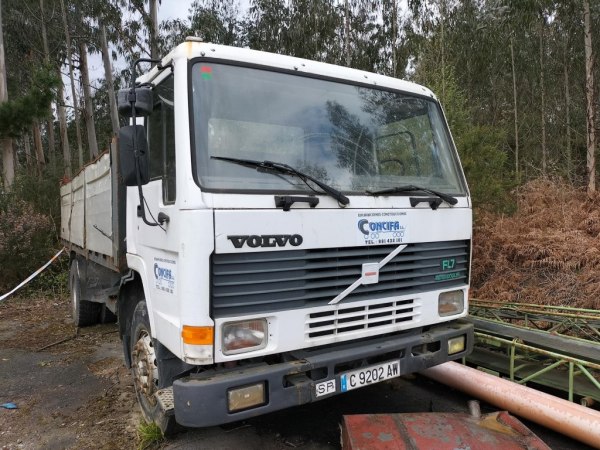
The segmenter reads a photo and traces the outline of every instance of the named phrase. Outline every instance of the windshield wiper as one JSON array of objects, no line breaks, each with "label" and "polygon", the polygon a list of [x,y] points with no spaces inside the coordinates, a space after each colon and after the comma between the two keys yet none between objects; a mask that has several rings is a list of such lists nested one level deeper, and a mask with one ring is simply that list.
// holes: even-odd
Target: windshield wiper
[{"label": "windshield wiper", "polygon": [[366,190],[366,194],[373,196],[386,195],[397,194],[407,192],[420,192],[433,195],[437,197],[450,205],[455,205],[458,201],[455,197],[427,188],[419,186],[413,185],[406,185],[404,186],[399,186],[373,191]]},{"label": "windshield wiper", "polygon": [[227,157],[211,156],[211,159],[221,160],[248,167],[253,168],[259,171],[290,175],[298,178],[304,182],[310,189],[318,193],[307,181],[310,181],[321,188],[324,192],[336,200],[337,200],[340,205],[345,206],[349,204],[349,199],[339,191],[332,187],[305,173],[298,170],[287,164],[269,161],[260,161],[237,158]]}]

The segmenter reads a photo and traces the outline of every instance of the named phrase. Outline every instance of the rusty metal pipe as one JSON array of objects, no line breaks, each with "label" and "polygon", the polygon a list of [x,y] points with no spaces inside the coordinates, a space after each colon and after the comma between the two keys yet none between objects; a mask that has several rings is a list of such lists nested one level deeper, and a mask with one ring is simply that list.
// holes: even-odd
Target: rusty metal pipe
[{"label": "rusty metal pipe", "polygon": [[514,414],[532,421],[596,448],[600,449],[600,412],[585,407],[550,395],[453,362],[448,362],[420,372],[429,378],[464,392]]}]

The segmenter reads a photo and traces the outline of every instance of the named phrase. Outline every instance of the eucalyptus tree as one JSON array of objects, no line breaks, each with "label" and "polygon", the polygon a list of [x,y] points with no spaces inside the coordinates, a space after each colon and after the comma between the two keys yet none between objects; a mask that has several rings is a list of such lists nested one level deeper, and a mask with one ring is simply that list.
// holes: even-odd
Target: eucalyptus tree
[{"label": "eucalyptus tree", "polygon": [[587,188],[588,194],[592,194],[596,189],[595,183],[596,171],[595,165],[596,145],[596,137],[595,133],[596,123],[596,96],[594,72],[594,56],[592,42],[592,31],[590,5],[589,0],[582,0],[584,25],[584,37],[586,69],[585,77],[586,83],[586,92],[587,112],[586,116],[587,140],[587,163],[586,167],[587,179]]},{"label": "eucalyptus tree", "polygon": [[246,23],[246,33],[248,37],[248,42],[251,48],[266,51],[277,53],[281,53],[285,52],[286,34],[290,24],[290,12],[287,0],[251,0]]},{"label": "eucalyptus tree", "polygon": [[161,35],[160,40],[163,49],[167,51],[184,41],[187,36],[194,36],[199,38],[203,41],[218,44],[234,46],[245,46],[244,26],[239,0],[195,0],[190,7],[187,20],[171,19],[160,24]]},{"label": "eucalyptus tree", "polygon": [[381,1],[350,0],[344,3],[344,20],[347,24],[344,31],[348,34],[347,41],[348,45],[345,49],[350,67],[371,71],[376,71],[380,58],[380,43],[377,38],[378,26],[381,10]]},{"label": "eucalyptus tree", "polygon": [[119,7],[123,15],[120,29],[114,30],[119,34],[119,39],[117,45],[119,51],[129,63],[141,57],[150,58],[158,58],[161,53],[159,34],[158,12],[159,0],[115,0],[114,4]]},{"label": "eucalyptus tree", "polygon": [[283,47],[281,52],[303,58],[334,63],[339,61],[340,54],[337,39],[337,32],[342,26],[342,19],[339,15],[334,0],[290,0],[288,6],[289,17],[288,26],[283,36]]},{"label": "eucalyptus tree", "polygon": [[71,99],[73,104],[74,120],[76,133],[78,162],[78,167],[82,167],[84,162],[83,157],[83,149],[82,138],[80,128],[80,115],[76,85],[72,52],[71,33],[67,13],[67,8],[65,4],[65,0],[60,0],[61,4],[62,20],[64,29],[64,33],[66,45],[66,52],[71,88]]},{"label": "eucalyptus tree", "polygon": [[[45,159],[39,122],[51,117],[50,102],[53,98],[56,76],[48,73],[56,62],[55,52],[59,46],[56,39],[56,34],[49,30],[47,34],[42,26],[39,0],[18,1],[4,0],[3,35],[10,43],[5,49],[7,91],[12,100],[2,108],[2,134],[15,138],[32,131],[34,136],[36,166],[39,173],[43,172]],[[48,141],[53,127],[53,121],[49,120],[46,136]],[[5,168],[10,170],[11,163],[6,163]],[[41,104],[46,111],[39,110]],[[50,146],[49,154],[53,152]]]},{"label": "eucalyptus tree", "polygon": [[[14,165],[14,157],[12,141],[9,137],[0,138],[0,144],[2,148],[3,176],[3,181],[5,189],[10,189],[14,182],[14,176],[15,172]],[[2,2],[0,1],[0,105],[4,104],[8,99],[8,92],[6,76],[6,70],[4,44],[2,21]]]}]

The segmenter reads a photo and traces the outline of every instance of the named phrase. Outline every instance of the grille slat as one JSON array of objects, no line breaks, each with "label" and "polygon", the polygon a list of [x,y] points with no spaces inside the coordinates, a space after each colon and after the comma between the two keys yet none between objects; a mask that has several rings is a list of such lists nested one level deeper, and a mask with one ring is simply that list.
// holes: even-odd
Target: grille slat
[{"label": "grille slat", "polygon": [[[220,254],[213,262],[216,274],[219,267],[226,264],[233,265],[264,264],[266,267],[271,262],[274,269],[280,268],[282,264],[298,263],[300,267],[309,267],[312,261],[335,259],[352,264],[362,263],[370,259],[379,261],[389,254],[396,246],[379,246],[375,247],[352,247],[347,249],[341,248],[334,251],[321,249],[311,250],[276,251],[248,253]],[[408,247],[393,260],[401,261],[427,259],[426,254],[444,250],[449,256],[458,253],[464,248],[464,244],[459,245],[435,246],[421,250],[420,254],[410,258],[407,253]],[[469,241],[448,241],[465,243]],[[226,258],[234,255],[240,258]],[[226,269],[227,274],[234,269]],[[423,244],[410,244],[409,247],[413,245],[425,245]],[[249,272],[257,272],[256,268]],[[379,251],[372,251],[376,247]],[[282,257],[275,257],[280,253]],[[320,268],[316,264],[314,268]],[[340,251],[344,251],[342,256]]]},{"label": "grille slat", "polygon": [[[369,318],[364,313],[353,320],[345,320],[343,321],[337,318],[337,326],[339,329],[340,325],[346,327],[351,327],[359,325],[367,328],[371,325],[383,322],[388,322],[395,319],[412,318],[413,316],[412,307],[408,312],[404,313],[391,314],[383,316]],[[332,329],[335,323],[332,323],[319,326],[315,325],[310,325],[310,333],[325,331],[324,330]],[[329,321],[332,322],[336,322],[336,321]]]},{"label": "grille slat", "polygon": [[[314,271],[312,278],[323,278],[338,275],[343,272],[339,268],[350,267],[344,270],[346,274],[356,274],[360,275],[360,268],[363,262],[370,262],[363,259],[357,259],[350,261],[344,260],[338,262],[337,268],[331,269],[331,262],[315,264],[308,264],[300,268],[283,267],[279,266],[271,269],[265,268],[261,270],[254,269],[246,270],[225,270],[221,267],[215,267],[213,275],[218,276],[219,282],[218,286],[227,284],[227,280],[231,278],[238,282],[244,278],[240,276],[245,275],[251,276],[259,274],[265,282],[272,278],[277,281],[286,279],[285,278],[275,279],[276,273],[280,277],[286,277],[282,273],[301,270]],[[438,264],[431,264],[431,257],[418,257],[414,258],[396,258],[384,266],[380,271],[381,273],[395,270],[399,267],[403,270],[438,267]],[[436,255],[436,258],[450,257],[455,256],[451,253],[447,253],[440,255]],[[457,264],[465,264],[468,260],[465,258],[457,258]],[[374,262],[378,262],[386,256],[384,254],[380,259]],[[249,283],[254,282],[249,278]]]},{"label": "grille slat", "polygon": [[420,315],[420,304],[418,300],[404,300],[400,301],[380,301],[357,307],[350,305],[342,305],[335,309],[310,314],[305,322],[305,335],[310,340],[316,340],[333,336],[338,337],[374,328],[392,330],[398,324],[413,321]]},{"label": "grille slat", "polygon": [[[437,269],[440,264],[409,264],[401,265],[388,263],[380,271],[380,280],[402,279],[415,277],[416,270]],[[316,280],[335,277],[339,280],[354,282],[357,277],[361,276],[361,265],[355,265],[355,268],[342,270],[322,270],[311,274],[311,279]],[[213,286],[219,288],[254,285],[257,283],[251,278],[244,278],[233,275],[222,275],[214,282]],[[281,273],[273,274],[269,272],[263,273],[261,277],[262,282],[266,284],[273,283],[290,282],[298,280],[304,273],[300,271],[287,271],[287,273]],[[456,270],[465,270],[465,261],[458,261]],[[430,272],[424,275],[429,276]]]},{"label": "grille slat", "polygon": [[[211,297],[214,316],[219,317],[242,314],[271,312],[281,310],[325,305],[360,277],[363,263],[382,261],[396,246],[357,247],[307,250],[293,250],[250,253],[212,254],[212,276]],[[429,290],[464,285],[468,279],[469,257],[469,240],[410,244],[379,271],[379,283],[360,286],[344,299],[344,303],[362,300],[379,299],[403,295],[410,295]],[[453,260],[452,270],[442,270],[441,261],[449,258]],[[450,273],[454,278],[444,279]]]}]

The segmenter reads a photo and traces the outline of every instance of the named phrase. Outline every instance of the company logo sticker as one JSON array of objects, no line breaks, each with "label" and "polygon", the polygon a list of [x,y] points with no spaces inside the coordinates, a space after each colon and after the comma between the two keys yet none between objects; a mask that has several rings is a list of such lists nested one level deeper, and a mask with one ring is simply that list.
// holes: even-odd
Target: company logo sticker
[{"label": "company logo sticker", "polygon": [[405,212],[384,212],[382,213],[362,213],[358,214],[356,225],[358,233],[358,241],[362,244],[370,245],[383,244],[400,244],[407,241],[407,230]]},{"label": "company logo sticker", "polygon": [[161,291],[171,294],[176,294],[176,261],[170,259],[154,257],[153,271],[155,288]]}]

